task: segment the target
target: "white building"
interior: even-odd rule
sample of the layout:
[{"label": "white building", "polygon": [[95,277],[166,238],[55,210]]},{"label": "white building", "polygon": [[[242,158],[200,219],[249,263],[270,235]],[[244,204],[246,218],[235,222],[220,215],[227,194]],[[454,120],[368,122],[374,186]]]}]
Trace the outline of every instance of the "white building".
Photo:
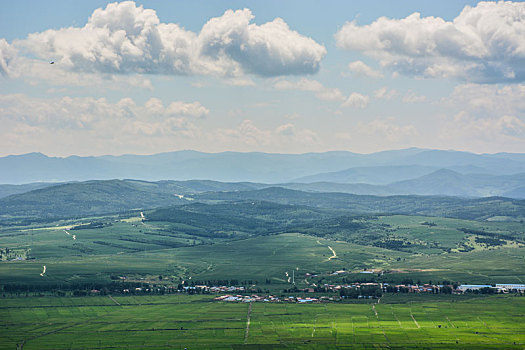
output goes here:
[{"label": "white building", "polygon": [[457,287],[457,289],[463,292],[470,290],[474,291],[475,290],[479,290],[483,288],[495,288],[491,285],[461,285]]},{"label": "white building", "polygon": [[499,291],[500,289],[509,291],[511,290],[514,290],[525,291],[525,284],[496,284],[496,287]]}]

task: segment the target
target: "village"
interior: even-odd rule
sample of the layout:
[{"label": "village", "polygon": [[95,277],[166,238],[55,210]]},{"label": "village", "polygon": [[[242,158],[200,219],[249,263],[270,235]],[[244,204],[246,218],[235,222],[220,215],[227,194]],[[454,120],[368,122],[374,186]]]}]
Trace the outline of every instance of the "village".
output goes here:
[{"label": "village", "polygon": [[[377,283],[370,282],[368,283],[357,283],[337,285],[326,284],[316,289],[312,288],[300,289],[295,290],[293,294],[301,293],[332,293],[336,296],[330,296],[324,295],[312,297],[297,296],[291,295],[284,297],[280,297],[273,295],[245,294],[248,290],[242,286],[238,287],[234,286],[209,286],[203,285],[183,287],[179,292],[196,293],[207,293],[211,294],[226,293],[213,299],[216,301],[235,302],[281,302],[304,303],[314,303],[340,301],[346,299],[378,299],[385,293],[417,293],[440,294],[460,294],[469,293],[492,294],[521,293],[525,293],[525,284],[511,284],[477,285],[468,284],[456,286],[452,285],[416,284],[399,284]],[[240,293],[234,295],[234,292]]]},{"label": "village", "polygon": [[[198,281],[194,284],[191,280],[174,285],[170,284],[156,284],[141,278],[133,283],[141,283],[133,287],[120,290],[114,290],[114,292],[126,294],[166,293],[203,294],[218,295],[212,300],[228,302],[280,302],[303,303],[316,303],[342,301],[352,299],[379,299],[385,294],[453,294],[457,295],[470,293],[477,294],[505,294],[510,293],[525,294],[525,284],[502,283],[498,284],[462,284],[455,282],[444,281],[440,284],[414,282],[408,279],[402,283],[389,283],[373,281],[365,282],[351,282],[315,284],[311,283],[305,288],[299,288],[291,281],[290,288],[277,291],[264,290],[256,284],[233,280],[222,285],[215,285],[209,282]],[[129,279],[123,275],[114,278],[124,281]],[[316,277],[316,274],[306,273],[305,277]],[[91,290],[91,294],[98,294],[99,290]],[[345,270],[330,273],[344,274]]]}]

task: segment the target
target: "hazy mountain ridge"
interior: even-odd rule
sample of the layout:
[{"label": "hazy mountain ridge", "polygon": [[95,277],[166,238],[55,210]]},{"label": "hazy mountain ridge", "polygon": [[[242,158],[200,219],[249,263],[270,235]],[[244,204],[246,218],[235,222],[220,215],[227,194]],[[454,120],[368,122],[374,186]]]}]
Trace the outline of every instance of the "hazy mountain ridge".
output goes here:
[{"label": "hazy mountain ridge", "polygon": [[[525,183],[525,173],[521,173],[513,175],[501,175],[497,176],[485,174],[462,174],[446,169],[442,169],[415,179],[402,181],[390,184],[388,187],[394,191],[424,195],[444,195],[474,197],[503,196],[514,193],[512,191],[522,187]],[[524,198],[519,196],[512,196],[515,198]]]},{"label": "hazy mountain ridge", "polygon": [[[367,154],[360,154],[344,151],[336,151],[320,153],[290,154],[275,154],[255,152],[243,153],[239,152],[206,153],[195,151],[180,151],[148,155],[129,155],[88,157],[72,156],[63,158],[46,156],[40,153],[32,153],[0,158],[0,183],[15,184],[38,182],[56,182],[118,179],[130,178],[150,181],[203,179],[227,182],[249,182],[276,183],[297,182],[293,179],[309,178],[298,182],[335,182],[378,184],[384,184],[411,179],[445,168],[460,172],[464,174],[475,172],[493,175],[507,175],[525,172],[525,154],[475,154],[466,152],[418,149],[410,149],[386,151]],[[340,171],[355,175],[346,179],[330,179],[321,174]],[[387,167],[376,169],[372,167]]]},{"label": "hazy mountain ridge", "polygon": [[[291,154],[245,153],[234,152],[208,153],[193,151],[181,151],[147,155],[132,155],[89,157],[72,156],[64,158],[50,157],[37,153],[0,158],[0,183],[29,183],[37,181],[71,182],[76,181],[122,179],[137,179],[141,181],[160,181],[155,186],[176,193],[190,193],[208,191],[241,191],[265,188],[273,184],[286,188],[315,192],[339,192],[366,195],[444,195],[470,197],[505,196],[516,198],[525,198],[525,154],[475,154],[464,152],[433,150],[411,149],[386,151],[369,154],[359,154],[342,151],[319,153]],[[0,198],[51,185],[47,183],[21,186],[0,185]]]},{"label": "hazy mountain ridge", "polygon": [[0,199],[14,195],[19,195],[48,187],[50,191],[58,190],[49,187],[63,186],[59,189],[69,193],[75,188],[82,190],[88,184],[100,183],[100,187],[112,181],[120,181],[127,186],[134,185],[134,189],[149,191],[152,195],[165,194],[172,196],[209,192],[248,191],[278,186],[283,188],[309,192],[335,192],[362,195],[389,196],[396,195],[438,195],[468,197],[481,197],[500,196],[518,199],[525,198],[525,173],[510,175],[495,176],[484,174],[473,174],[465,175],[446,169],[441,169],[414,179],[396,182],[388,185],[374,185],[362,183],[344,183],[326,182],[270,184],[247,182],[221,182],[210,180],[187,180],[183,181],[167,180],[152,182],[141,180],[96,180],[63,184],[59,183],[38,183],[22,185],[0,185]]}]

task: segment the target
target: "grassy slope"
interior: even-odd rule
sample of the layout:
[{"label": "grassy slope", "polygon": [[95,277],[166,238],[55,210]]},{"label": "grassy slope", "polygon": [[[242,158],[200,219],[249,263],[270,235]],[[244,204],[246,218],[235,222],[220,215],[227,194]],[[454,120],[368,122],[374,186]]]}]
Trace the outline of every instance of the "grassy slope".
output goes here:
[{"label": "grassy slope", "polygon": [[[104,229],[71,231],[78,235],[75,241],[61,229],[41,229],[34,232],[32,255],[36,260],[7,262],[0,263],[0,279],[5,283],[59,283],[108,281],[111,274],[123,275],[154,276],[161,275],[185,278],[191,277],[195,280],[216,279],[257,280],[262,283],[267,279],[272,280],[271,289],[291,288],[286,282],[285,271],[290,273],[295,267],[297,276],[303,276],[307,272],[327,273],[344,268],[349,271],[358,271],[364,269],[403,270],[399,273],[385,274],[384,279],[401,280],[405,278],[440,281],[445,279],[472,283],[525,282],[524,248],[500,248],[492,250],[477,249],[472,252],[428,254],[398,251],[331,240],[294,233],[229,240],[215,240],[209,244],[172,248],[151,243],[140,243],[119,240],[124,234],[146,239],[159,239],[154,235],[145,235],[148,231],[158,233],[158,227],[129,223],[119,223]],[[422,226],[417,223],[410,226],[411,221],[425,220],[420,218],[395,216],[381,219],[393,223],[405,224],[408,230],[401,226],[400,231],[411,231],[410,236],[424,239],[435,240],[439,228],[445,243],[456,242],[459,231],[448,228],[444,224],[466,226],[470,222],[442,219],[437,228]],[[186,243],[195,239],[169,236],[170,242]],[[329,245],[337,252],[337,259],[327,260],[332,254]],[[15,247],[20,238],[15,236],[8,246]],[[46,277],[39,276],[44,264],[47,268]],[[298,277],[297,282],[299,287],[306,287],[306,283]],[[114,245],[100,245],[98,241],[104,241]],[[30,243],[28,234],[24,231],[26,242]],[[359,273],[350,278],[363,278]],[[82,253],[78,247],[85,249]]]}]

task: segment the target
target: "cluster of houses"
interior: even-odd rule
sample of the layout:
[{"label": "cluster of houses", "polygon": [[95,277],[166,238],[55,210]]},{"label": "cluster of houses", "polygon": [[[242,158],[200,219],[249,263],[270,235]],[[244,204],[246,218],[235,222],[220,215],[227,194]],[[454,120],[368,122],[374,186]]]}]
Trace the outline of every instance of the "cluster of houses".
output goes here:
[{"label": "cluster of houses", "polygon": [[456,290],[462,293],[470,291],[492,290],[499,293],[508,293],[513,291],[523,293],[525,292],[525,284],[496,284],[494,285],[462,285],[458,286]]},{"label": "cluster of houses", "polygon": [[330,297],[323,296],[318,298],[287,296],[289,297],[280,298],[276,296],[268,295],[270,296],[260,296],[255,294],[250,296],[246,295],[225,295],[214,298],[215,301],[238,302],[278,302],[305,303],[317,303],[325,301],[333,301],[334,299]]},{"label": "cluster of houses", "polygon": [[[376,287],[380,289],[384,292],[395,293],[436,293],[459,294],[470,292],[489,290],[499,293],[505,293],[514,292],[525,293],[525,284],[506,284],[484,285],[477,285],[469,284],[453,286],[455,285],[427,284],[400,284],[378,283],[353,283],[351,284],[336,285],[326,284],[323,286],[325,290],[329,290],[334,292],[338,292],[342,289],[360,289],[364,287]],[[311,292],[314,290],[308,289],[307,291]]]},{"label": "cluster of houses", "polygon": [[230,293],[237,292],[242,293],[246,292],[246,288],[243,286],[214,286],[200,285],[197,285],[193,286],[187,286],[183,287],[183,291],[188,292],[195,290],[203,291],[207,293],[213,294],[218,293]]}]

